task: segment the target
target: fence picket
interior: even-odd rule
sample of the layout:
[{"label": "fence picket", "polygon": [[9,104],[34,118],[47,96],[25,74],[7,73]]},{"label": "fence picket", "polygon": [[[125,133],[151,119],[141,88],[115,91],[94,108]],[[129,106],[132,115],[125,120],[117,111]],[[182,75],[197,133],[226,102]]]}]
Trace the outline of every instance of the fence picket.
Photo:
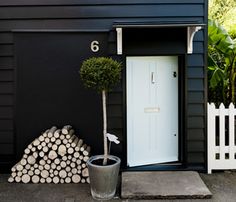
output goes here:
[{"label": "fence picket", "polygon": [[[235,155],[236,151],[235,140],[235,119],[236,111],[235,107],[232,103],[230,104],[228,110],[222,103],[219,108],[220,109],[215,108],[215,104],[209,104],[208,102],[208,171],[209,175],[214,169],[236,169],[236,162]],[[229,138],[228,136],[229,141],[229,145],[226,146],[226,141],[225,137],[226,133],[226,129],[225,127],[226,125],[225,118],[227,115],[229,118],[228,126],[229,130]],[[219,117],[219,126],[217,126],[218,129],[219,127],[219,147],[216,143],[216,117]]]},{"label": "fence picket", "polygon": [[234,120],[234,115],[235,117],[234,110],[234,106],[232,102],[229,106],[229,151],[230,149],[229,154],[229,160],[232,161],[234,160],[234,138],[235,140],[234,133],[235,129]]},{"label": "fence picket", "polygon": [[215,105],[213,103],[211,104],[208,103],[208,145],[210,144],[212,146],[208,146],[208,172],[210,174],[214,163],[215,155],[215,151],[214,149],[216,145],[215,142],[215,134]]},{"label": "fence picket", "polygon": [[220,125],[219,132],[219,146],[220,148],[219,161],[222,161],[224,159],[225,155],[225,107],[222,102],[219,109],[220,114],[219,117],[219,127]]}]

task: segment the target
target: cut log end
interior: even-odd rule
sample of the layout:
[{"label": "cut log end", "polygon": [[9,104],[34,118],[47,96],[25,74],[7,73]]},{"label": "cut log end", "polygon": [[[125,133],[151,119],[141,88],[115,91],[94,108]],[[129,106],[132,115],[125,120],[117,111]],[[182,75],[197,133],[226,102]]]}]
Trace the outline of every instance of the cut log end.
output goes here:
[{"label": "cut log end", "polygon": [[72,127],[71,125],[65,125],[62,129],[62,134],[66,134],[65,135],[69,134],[69,130],[73,128]]},{"label": "cut log end", "polygon": [[22,177],[22,182],[25,183],[29,183],[31,179],[31,178],[28,174],[24,174]]}]

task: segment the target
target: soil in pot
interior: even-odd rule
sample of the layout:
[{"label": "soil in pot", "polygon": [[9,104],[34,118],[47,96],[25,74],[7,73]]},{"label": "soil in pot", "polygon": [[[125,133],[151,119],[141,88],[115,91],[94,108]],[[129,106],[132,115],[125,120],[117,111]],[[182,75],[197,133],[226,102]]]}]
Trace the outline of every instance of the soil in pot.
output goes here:
[{"label": "soil in pot", "polygon": [[[96,165],[103,166],[103,159],[95,159],[97,160],[93,160],[92,163]],[[107,165],[112,165],[116,163],[117,161],[110,159],[107,160]]]}]

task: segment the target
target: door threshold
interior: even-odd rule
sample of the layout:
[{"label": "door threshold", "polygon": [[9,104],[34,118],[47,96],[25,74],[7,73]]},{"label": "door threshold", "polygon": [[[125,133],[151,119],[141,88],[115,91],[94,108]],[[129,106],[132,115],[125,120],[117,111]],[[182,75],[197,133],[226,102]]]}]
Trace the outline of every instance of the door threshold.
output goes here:
[{"label": "door threshold", "polygon": [[185,166],[182,163],[178,162],[174,162],[170,163],[166,163],[158,164],[147,165],[131,167],[127,167],[123,170],[128,171],[166,171],[164,170],[168,171],[181,170],[185,170]]},{"label": "door threshold", "polygon": [[181,165],[183,164],[179,162],[168,162],[166,163],[154,164],[157,165],[161,165],[165,166],[170,165],[168,166],[172,166],[176,165],[174,166]]}]

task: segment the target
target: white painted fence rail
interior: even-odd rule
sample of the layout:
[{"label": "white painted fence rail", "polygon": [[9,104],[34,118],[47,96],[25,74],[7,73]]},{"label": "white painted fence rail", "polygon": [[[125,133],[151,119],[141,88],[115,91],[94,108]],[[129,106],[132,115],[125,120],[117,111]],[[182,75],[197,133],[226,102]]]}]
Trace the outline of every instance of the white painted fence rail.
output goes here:
[{"label": "white painted fence rail", "polygon": [[[235,122],[236,110],[232,102],[227,109],[222,103],[218,110],[214,104],[208,104],[208,173],[210,174],[212,170],[229,169],[236,169],[236,156],[235,133]],[[220,125],[216,125],[216,119],[219,119],[218,124]],[[215,131],[217,127],[219,132]]]}]

